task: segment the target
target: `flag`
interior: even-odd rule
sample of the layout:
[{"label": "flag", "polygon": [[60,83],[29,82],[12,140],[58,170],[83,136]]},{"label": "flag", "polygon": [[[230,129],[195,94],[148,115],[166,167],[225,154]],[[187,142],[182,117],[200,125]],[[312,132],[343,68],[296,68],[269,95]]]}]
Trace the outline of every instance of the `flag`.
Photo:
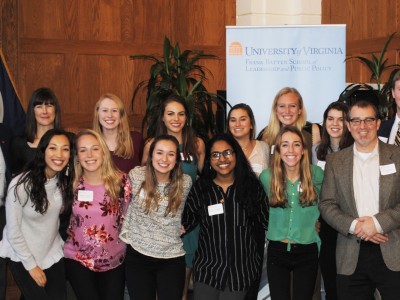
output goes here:
[{"label": "flag", "polygon": [[25,122],[25,113],[22,106],[9,72],[6,63],[4,56],[0,49],[1,62],[0,60],[0,111],[1,109],[0,118],[0,144],[6,164],[8,179],[10,178],[11,148],[10,148],[12,139],[16,136],[24,134]]}]

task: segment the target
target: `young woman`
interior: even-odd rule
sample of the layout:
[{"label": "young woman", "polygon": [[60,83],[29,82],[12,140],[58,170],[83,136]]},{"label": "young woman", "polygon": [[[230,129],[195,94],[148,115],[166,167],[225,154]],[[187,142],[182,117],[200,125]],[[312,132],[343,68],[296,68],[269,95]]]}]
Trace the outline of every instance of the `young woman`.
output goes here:
[{"label": "young woman", "polygon": [[267,236],[269,241],[267,255],[267,271],[271,296],[272,299],[291,300],[291,289],[295,299],[312,300],[318,268],[318,250],[321,243],[315,226],[319,216],[318,204],[319,194],[323,178],[323,172],[321,168],[310,164],[307,146],[303,136],[297,128],[290,126],[286,126],[281,129],[276,138],[275,149],[270,169],[265,170],[260,174],[260,179],[269,198],[270,212],[269,226]]},{"label": "young woman", "polygon": [[0,256],[9,259],[9,267],[25,299],[65,299],[65,278],[63,252],[63,241],[58,231],[59,225],[59,214],[71,205],[70,200],[73,196],[72,184],[74,171],[73,160],[73,141],[70,134],[58,129],[51,129],[44,134],[39,143],[33,160],[29,162],[24,172],[13,179],[10,184],[6,202],[6,217],[7,221],[3,235],[3,239],[0,243]]},{"label": "young woman", "polygon": [[318,143],[320,139],[319,127],[315,124],[308,126],[309,130],[305,130],[306,123],[306,112],[301,94],[299,93],[297,89],[290,87],[283,87],[276,95],[273,102],[268,126],[259,134],[262,135],[262,139],[271,147],[271,154],[275,151],[271,145],[275,145],[276,138],[281,128],[287,126],[293,126],[302,132],[307,143],[309,156],[311,161],[311,149],[312,145]]},{"label": "young woman", "polygon": [[[240,145],[253,170],[257,176],[265,169],[268,167],[269,159],[269,147],[265,142],[261,141],[255,140],[255,135],[256,127],[254,115],[252,109],[247,104],[241,103],[232,107],[228,114],[228,129],[230,133]],[[261,226],[259,232],[257,233],[258,251],[262,261],[264,256],[265,238],[265,231]],[[262,264],[260,267],[260,277],[257,279],[249,290],[246,299],[248,300],[257,299],[258,292],[261,278]]]},{"label": "young woman", "polygon": [[189,194],[182,217],[183,232],[188,232],[200,224],[199,246],[194,261],[194,300],[206,299],[210,300],[227,299],[244,299],[248,290],[259,275],[262,259],[257,253],[258,244],[254,235],[257,227],[267,228],[268,218],[268,211],[265,192],[248,162],[240,146],[232,136],[227,134],[214,136],[207,144],[205,166],[202,176],[193,186]]},{"label": "young woman", "polygon": [[154,139],[149,150],[149,158],[146,166],[134,168],[129,174],[132,184],[132,201],[129,207],[123,225],[120,238],[128,244],[126,262],[127,283],[129,294],[132,299],[151,300],[156,299],[156,294],[158,300],[181,300],[185,277],[185,270],[184,251],[180,234],[181,216],[186,197],[189,191],[191,184],[190,176],[182,173],[180,162],[179,147],[178,141],[171,135],[160,135]]},{"label": "young woman", "polygon": [[265,142],[256,140],[255,137],[256,127],[254,115],[252,109],[247,104],[241,103],[232,107],[228,114],[228,130],[239,144],[241,147],[246,157],[249,161],[254,172],[258,175],[265,169],[268,167],[269,159],[269,146]]},{"label": "young woman", "polygon": [[143,146],[143,142],[142,135],[135,131],[130,131],[129,126],[128,117],[123,103],[120,98],[113,94],[108,93],[101,96],[95,106],[93,124],[93,129],[102,135],[110,151],[114,163],[122,172],[127,173],[132,169],[140,164],[142,156]]},{"label": "young woman", "polygon": [[[313,164],[317,165],[324,169],[326,157],[329,153],[336,152],[353,144],[353,139],[345,124],[346,117],[348,113],[348,108],[346,104],[339,102],[332,102],[327,108],[324,113],[323,118],[322,134],[321,143],[314,145],[312,149],[312,154]],[[320,217],[321,227],[320,231],[321,245],[319,260],[320,267],[324,283],[325,293],[326,299],[337,300],[336,281],[336,260],[335,256],[336,250],[337,231],[330,226]]]},{"label": "young woman", "polygon": [[78,299],[123,299],[125,281],[123,261],[124,262],[126,246],[118,237],[123,217],[131,196],[131,186],[128,176],[120,172],[114,165],[107,146],[103,139],[97,132],[88,129],[78,133],[76,141],[77,154],[75,160],[74,198],[67,241],[64,246],[64,251],[67,277]]},{"label": "young woman", "polygon": [[[156,137],[162,134],[168,134],[173,136],[178,139],[182,170],[184,174],[188,174],[191,178],[193,183],[196,181],[198,172],[199,173],[203,170],[205,145],[201,138],[196,137],[194,130],[189,126],[190,122],[190,114],[186,102],[182,97],[175,95],[169,95],[163,103],[158,117],[157,126]],[[182,300],[186,300],[187,291],[192,271],[193,262],[193,258],[198,246],[198,235],[199,229],[197,228],[183,237],[183,243],[185,252],[186,270],[186,275],[184,291]],[[149,149],[154,139],[150,139],[145,146],[142,165],[146,165]]]},{"label": "young woman", "polygon": [[348,113],[348,108],[346,104],[339,102],[334,102],[329,105],[325,111],[323,116],[322,135],[320,143],[316,144],[312,147],[312,163],[319,166],[324,169],[326,157],[329,153],[336,152],[349,146],[353,144],[353,139],[345,124],[345,120]]},{"label": "young woman", "polygon": [[25,136],[17,137],[13,139],[11,148],[13,153],[12,157],[11,170],[12,174],[17,174],[21,172],[26,164],[32,160],[35,154],[35,152],[41,138],[47,130],[54,128],[61,128],[61,115],[59,103],[57,98],[51,89],[47,88],[39,88],[33,92],[30,98],[27,110],[25,128]]}]

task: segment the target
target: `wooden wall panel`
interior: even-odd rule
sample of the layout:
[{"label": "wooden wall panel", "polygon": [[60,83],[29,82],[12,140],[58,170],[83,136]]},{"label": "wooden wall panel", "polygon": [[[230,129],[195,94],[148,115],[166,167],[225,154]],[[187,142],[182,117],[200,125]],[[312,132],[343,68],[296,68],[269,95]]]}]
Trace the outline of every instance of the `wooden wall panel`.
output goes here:
[{"label": "wooden wall panel", "polygon": [[27,103],[32,92],[39,87],[50,87],[56,94],[60,101],[63,108],[67,104],[63,102],[67,99],[65,92],[65,78],[64,71],[66,67],[64,54],[51,53],[51,54],[24,53],[20,55],[20,65],[24,66],[20,71],[19,82],[24,84],[20,84],[19,93],[20,97],[25,100],[25,104]]},{"label": "wooden wall panel", "polygon": [[219,56],[221,60],[205,60],[201,62],[212,71],[213,75],[206,84],[209,89],[214,92],[218,89],[225,89],[225,25],[235,25],[235,0],[216,1],[212,0],[194,0],[190,1],[170,0],[153,1],[143,0],[93,0],[89,1],[73,0],[1,0],[1,46],[16,78],[16,82],[25,108],[32,91],[41,86],[47,86],[53,89],[62,102],[63,126],[68,127],[91,127],[93,106],[102,93],[111,92],[121,97],[130,112],[130,121],[132,126],[139,127],[145,107],[145,95],[141,94],[132,111],[130,103],[134,88],[140,81],[148,78],[150,62],[129,60],[129,54],[162,54],[162,46],[165,35],[174,43],[179,41],[181,48],[200,49]]},{"label": "wooden wall panel", "polygon": [[0,3],[1,24],[0,33],[1,33],[0,46],[2,50],[8,65],[8,67],[15,82],[18,80],[18,46],[19,42],[17,38],[18,36],[18,0],[1,0]]},{"label": "wooden wall panel", "polygon": [[[378,1],[368,0],[322,0],[322,23],[327,24],[347,24],[346,34],[347,56],[364,56],[370,59],[372,54],[378,55],[390,34],[394,32],[398,31],[400,20],[400,5],[399,1],[391,0],[382,0]],[[370,76],[370,72],[358,62],[347,62],[346,69],[346,82],[369,82]],[[400,63],[399,55],[400,47],[400,32],[389,46],[386,58],[389,58],[389,64],[393,64]],[[390,72],[386,72],[382,80],[386,81]]]}]

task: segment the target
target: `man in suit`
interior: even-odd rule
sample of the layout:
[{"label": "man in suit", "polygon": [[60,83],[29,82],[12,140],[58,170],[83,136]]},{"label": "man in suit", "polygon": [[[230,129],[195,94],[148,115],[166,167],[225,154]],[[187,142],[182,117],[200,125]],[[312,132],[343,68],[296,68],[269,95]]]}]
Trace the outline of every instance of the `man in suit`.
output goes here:
[{"label": "man in suit", "polygon": [[374,289],[378,289],[383,299],[399,299],[400,295],[400,148],[380,142],[377,134],[380,124],[376,107],[371,103],[364,101],[358,101],[351,107],[346,124],[355,141],[354,145],[338,152],[328,155],[319,206],[323,218],[334,228],[339,232],[336,251],[337,269],[337,283],[339,299],[373,299]]},{"label": "man in suit", "polygon": [[398,71],[393,78],[392,83],[392,87],[391,92],[396,104],[396,114],[390,119],[382,123],[378,131],[378,135],[381,140],[386,143],[391,144],[395,144],[395,138],[398,131],[400,127],[400,71]]}]

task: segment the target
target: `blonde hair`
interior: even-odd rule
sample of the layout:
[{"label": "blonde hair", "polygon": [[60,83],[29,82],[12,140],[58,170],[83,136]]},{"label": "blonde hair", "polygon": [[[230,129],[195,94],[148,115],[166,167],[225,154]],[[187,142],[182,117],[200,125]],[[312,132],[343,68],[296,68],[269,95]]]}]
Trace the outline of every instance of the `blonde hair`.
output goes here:
[{"label": "blonde hair", "polygon": [[299,174],[302,191],[300,195],[299,200],[302,206],[310,206],[314,204],[318,197],[318,195],[314,188],[311,173],[308,150],[305,139],[300,130],[292,126],[284,126],[279,132],[276,138],[275,149],[273,156],[271,167],[270,197],[269,202],[272,207],[286,207],[288,203],[286,192],[286,177],[285,166],[280,156],[280,147],[282,142],[282,138],[285,133],[290,132],[295,134],[300,137],[303,148],[303,155],[300,162],[300,174]]},{"label": "blonde hair", "polygon": [[161,141],[172,141],[176,147],[176,162],[174,167],[170,173],[170,181],[166,188],[168,191],[168,205],[163,216],[166,216],[170,213],[175,216],[182,202],[183,188],[183,175],[180,163],[179,144],[175,137],[168,135],[160,135],[154,139],[149,151],[149,158],[146,164],[145,180],[142,184],[142,188],[146,194],[146,198],[144,204],[144,212],[148,213],[152,210],[157,210],[159,205],[160,199],[157,195],[156,190],[158,183],[152,161],[152,157],[156,144]]},{"label": "blonde hair", "polygon": [[133,158],[134,154],[134,150],[132,141],[130,131],[129,123],[126,111],[124,105],[122,101],[119,97],[111,93],[107,93],[102,95],[95,105],[93,123],[93,130],[101,134],[102,134],[102,127],[99,120],[99,108],[103,100],[108,99],[112,100],[116,103],[119,110],[120,116],[120,122],[118,126],[117,142],[117,146],[114,152],[114,154],[125,159],[129,159]]},{"label": "blonde hair", "polygon": [[[104,140],[101,135],[97,131],[86,129],[81,131],[77,134],[76,141],[76,145],[78,145],[78,142],[81,137],[88,135],[95,137],[98,141],[101,149],[103,153],[102,172],[102,179],[104,183],[107,195],[111,198],[114,205],[117,205],[119,201],[118,202],[122,178],[122,174],[115,166],[112,160],[110,153],[106,144]],[[81,177],[84,175],[84,171],[78,159],[78,155],[75,155],[74,163],[75,169],[74,190],[75,190]],[[76,151],[79,151],[78,146]]]},{"label": "blonde hair", "polygon": [[276,112],[279,98],[284,95],[290,93],[294,94],[297,98],[299,103],[299,107],[300,113],[294,125],[300,132],[306,123],[306,112],[302,98],[301,94],[299,93],[297,89],[290,87],[284,87],[277,93],[272,104],[271,113],[268,126],[266,127],[262,136],[262,140],[266,142],[269,145],[273,145],[278,133],[282,126],[282,125],[277,116]]}]

